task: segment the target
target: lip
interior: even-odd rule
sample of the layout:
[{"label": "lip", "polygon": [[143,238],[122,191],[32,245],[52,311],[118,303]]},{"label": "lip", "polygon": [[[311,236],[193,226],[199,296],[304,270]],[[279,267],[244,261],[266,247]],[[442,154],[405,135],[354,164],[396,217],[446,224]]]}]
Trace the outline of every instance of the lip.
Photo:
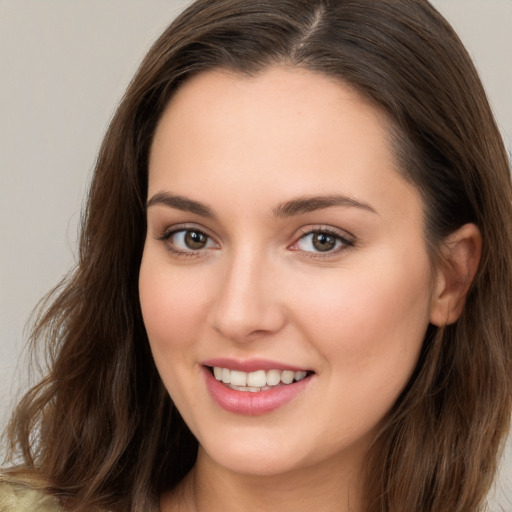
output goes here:
[{"label": "lip", "polygon": [[310,371],[310,369],[290,365],[280,362],[263,359],[240,360],[229,358],[215,358],[201,362],[203,366],[227,368],[231,370],[243,371],[248,373],[260,370],[264,370],[266,371],[274,369],[283,371],[287,370],[296,371]]},{"label": "lip", "polygon": [[[229,412],[243,415],[254,416],[266,414],[282,407],[303,393],[309,385],[312,379],[312,375],[292,384],[281,385],[274,388],[259,392],[239,391],[229,388],[215,378],[209,369],[210,364],[202,367],[207,388],[213,400],[223,409]],[[240,369],[232,366],[215,364],[214,366],[228,367],[234,369]],[[281,369],[273,366],[267,369]],[[257,369],[265,369],[260,366]],[[292,369],[287,366],[286,369]]]}]

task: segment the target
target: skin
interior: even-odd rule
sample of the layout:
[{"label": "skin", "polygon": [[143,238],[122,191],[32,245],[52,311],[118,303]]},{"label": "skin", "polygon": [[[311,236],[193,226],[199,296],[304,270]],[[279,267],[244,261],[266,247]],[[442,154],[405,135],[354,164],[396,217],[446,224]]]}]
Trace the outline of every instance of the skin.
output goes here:
[{"label": "skin", "polygon": [[[140,272],[140,300],[151,348],[163,382],[200,445],[196,466],[178,489],[162,496],[161,510],[281,510],[363,511],[362,470],[365,454],[379,426],[414,371],[428,323],[442,324],[456,319],[478,261],[479,242],[477,229],[468,226],[451,240],[455,264],[432,269],[426,250],[422,201],[416,189],[400,177],[388,137],[386,116],[347,86],[309,71],[274,66],[251,78],[219,70],[195,76],[176,93],[158,125],[149,158],[148,231]],[[219,356],[245,361],[260,357],[314,371],[306,389],[287,404],[267,414],[252,417],[225,411],[212,400],[202,375],[202,362]],[[298,198],[347,196],[352,202],[284,215],[281,205]],[[159,194],[184,196],[209,208],[210,217],[200,210],[189,211],[151,198]],[[186,246],[181,232],[164,240],[163,234],[186,228],[206,233],[206,246],[194,251]],[[336,242],[335,249],[320,253],[312,243],[311,231],[329,229]]]}]

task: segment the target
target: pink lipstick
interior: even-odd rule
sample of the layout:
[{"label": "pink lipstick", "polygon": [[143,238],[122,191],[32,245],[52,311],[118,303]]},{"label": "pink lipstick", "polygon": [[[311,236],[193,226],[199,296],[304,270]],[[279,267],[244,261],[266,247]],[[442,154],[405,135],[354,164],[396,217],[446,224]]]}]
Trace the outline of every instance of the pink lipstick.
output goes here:
[{"label": "pink lipstick", "polygon": [[259,415],[271,412],[285,405],[306,390],[312,380],[313,372],[300,368],[265,360],[238,361],[229,359],[216,359],[205,361],[202,367],[207,388],[214,401],[224,410],[238,414],[249,415]]}]

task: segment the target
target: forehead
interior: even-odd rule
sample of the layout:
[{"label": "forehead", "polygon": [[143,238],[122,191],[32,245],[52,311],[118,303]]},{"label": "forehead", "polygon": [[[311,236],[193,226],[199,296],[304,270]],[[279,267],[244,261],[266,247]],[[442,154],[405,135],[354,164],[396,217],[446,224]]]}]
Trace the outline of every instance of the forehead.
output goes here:
[{"label": "forehead", "polygon": [[206,200],[220,181],[233,189],[240,185],[239,193],[247,193],[247,199],[258,194],[281,201],[282,195],[327,194],[336,191],[362,198],[362,194],[378,200],[383,185],[396,184],[398,195],[409,188],[398,172],[390,140],[390,122],[386,114],[377,108],[346,84],[317,73],[297,68],[272,67],[252,77],[223,70],[209,71],[193,77],[178,90],[166,109],[157,128],[150,154],[149,194],[165,189],[187,194],[191,186],[195,187],[194,193]]},{"label": "forehead", "polygon": [[[311,138],[326,137],[332,122],[351,116],[354,122],[354,112],[360,121],[369,120],[383,132],[387,132],[392,123],[386,113],[361,95],[349,85],[335,78],[301,68],[273,66],[253,75],[243,74],[223,69],[208,71],[192,77],[178,88],[164,112],[159,126],[185,125],[190,126],[199,122],[205,126],[208,121],[217,122],[217,129],[221,123],[224,129],[235,126],[238,132],[243,123],[265,123],[276,128],[274,134],[286,135],[281,129],[285,120],[300,124],[305,129],[307,123],[311,132]],[[252,136],[258,135],[254,130]]]}]

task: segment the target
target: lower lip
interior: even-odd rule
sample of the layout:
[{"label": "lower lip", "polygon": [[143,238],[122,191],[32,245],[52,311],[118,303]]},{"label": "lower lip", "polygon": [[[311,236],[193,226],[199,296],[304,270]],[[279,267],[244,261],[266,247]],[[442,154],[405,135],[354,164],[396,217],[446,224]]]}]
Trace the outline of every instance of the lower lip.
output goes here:
[{"label": "lower lip", "polygon": [[305,390],[310,383],[311,377],[308,377],[296,382],[257,392],[241,391],[234,390],[228,387],[214,377],[209,369],[204,366],[204,372],[207,388],[214,401],[222,408],[226,411],[243,415],[249,415],[253,416],[265,414],[275,410],[283,406],[292,400]]}]

